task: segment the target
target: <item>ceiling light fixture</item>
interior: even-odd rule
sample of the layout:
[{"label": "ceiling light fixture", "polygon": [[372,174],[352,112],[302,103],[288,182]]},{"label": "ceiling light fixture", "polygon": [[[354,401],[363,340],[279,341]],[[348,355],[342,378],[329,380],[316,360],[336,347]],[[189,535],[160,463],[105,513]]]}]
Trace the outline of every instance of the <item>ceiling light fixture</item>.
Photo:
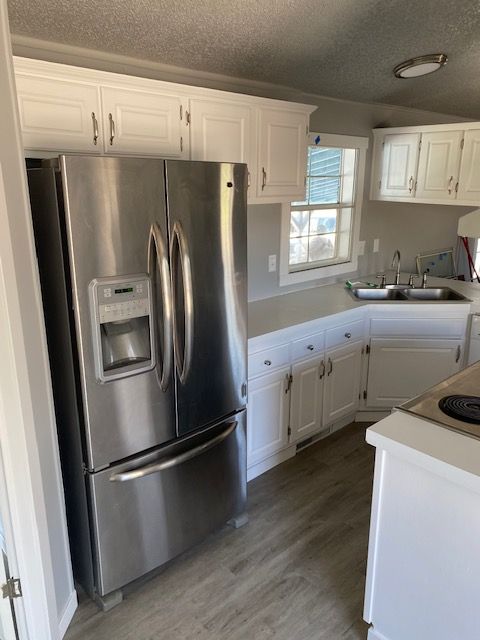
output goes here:
[{"label": "ceiling light fixture", "polygon": [[411,78],[429,74],[441,68],[448,62],[448,58],[446,54],[441,53],[439,54],[434,54],[419,56],[398,64],[393,70],[394,73],[397,78]]}]

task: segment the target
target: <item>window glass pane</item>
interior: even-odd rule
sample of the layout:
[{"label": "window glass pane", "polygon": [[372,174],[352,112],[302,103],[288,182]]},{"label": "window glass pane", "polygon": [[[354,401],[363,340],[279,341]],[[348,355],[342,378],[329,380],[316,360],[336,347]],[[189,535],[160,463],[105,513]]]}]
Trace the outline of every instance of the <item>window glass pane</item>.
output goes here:
[{"label": "window glass pane", "polygon": [[292,211],[290,221],[290,237],[306,236],[309,232],[309,211]]},{"label": "window glass pane", "polygon": [[337,209],[314,210],[310,212],[310,227],[309,231],[310,235],[335,232],[337,227]]},{"label": "window glass pane", "polygon": [[335,234],[325,234],[310,237],[309,246],[308,262],[312,262],[331,259],[335,256]]},{"label": "window glass pane", "polygon": [[340,198],[340,193],[341,177],[335,177],[333,178],[308,178],[307,183],[307,199],[309,204],[329,204],[338,203]]},{"label": "window glass pane", "polygon": [[307,262],[308,256],[308,236],[303,238],[294,238],[290,239],[289,264],[293,265]]},{"label": "window glass pane", "polygon": [[308,175],[313,176],[339,176],[341,172],[342,156],[342,149],[328,148],[309,146],[308,151]]}]

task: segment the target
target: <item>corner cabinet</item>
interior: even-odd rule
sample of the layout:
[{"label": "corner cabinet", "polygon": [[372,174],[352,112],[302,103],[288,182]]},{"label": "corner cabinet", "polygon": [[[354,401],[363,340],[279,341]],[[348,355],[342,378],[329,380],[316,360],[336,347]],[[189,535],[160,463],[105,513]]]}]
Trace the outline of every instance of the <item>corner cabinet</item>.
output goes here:
[{"label": "corner cabinet", "polygon": [[471,206],[480,206],[480,123],[462,123],[374,130],[374,151],[370,197],[375,200],[403,201],[407,199],[417,203],[448,204]]},{"label": "corner cabinet", "polygon": [[155,156],[168,158],[247,163],[249,173],[248,203],[265,203],[289,201],[304,198],[308,125],[309,117],[316,107],[294,103],[177,84],[16,57],[14,62],[21,130],[27,156],[41,157],[66,152]]}]

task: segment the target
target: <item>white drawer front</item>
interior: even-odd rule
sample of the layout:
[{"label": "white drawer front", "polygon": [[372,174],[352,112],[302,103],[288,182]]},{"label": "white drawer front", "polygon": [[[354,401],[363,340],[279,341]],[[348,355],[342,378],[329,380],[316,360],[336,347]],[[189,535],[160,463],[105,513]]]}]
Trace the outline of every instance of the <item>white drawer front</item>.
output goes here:
[{"label": "white drawer front", "polygon": [[371,319],[371,336],[412,337],[432,337],[461,338],[465,335],[466,327],[466,319],[458,318],[451,319],[441,318],[419,318],[415,319],[411,318],[389,318],[375,319]]},{"label": "white drawer front", "polygon": [[303,359],[316,354],[322,353],[324,350],[325,340],[325,336],[324,332],[320,332],[295,341],[292,344],[292,358],[294,361]]},{"label": "white drawer front", "polygon": [[328,349],[332,347],[350,343],[364,338],[364,322],[360,320],[336,327],[326,331],[326,348]]},{"label": "white drawer front", "polygon": [[290,359],[289,344],[279,345],[279,346],[270,348],[266,350],[255,353],[249,355],[248,360],[248,374],[249,378],[255,377],[255,376],[267,373],[272,370],[289,363]]}]

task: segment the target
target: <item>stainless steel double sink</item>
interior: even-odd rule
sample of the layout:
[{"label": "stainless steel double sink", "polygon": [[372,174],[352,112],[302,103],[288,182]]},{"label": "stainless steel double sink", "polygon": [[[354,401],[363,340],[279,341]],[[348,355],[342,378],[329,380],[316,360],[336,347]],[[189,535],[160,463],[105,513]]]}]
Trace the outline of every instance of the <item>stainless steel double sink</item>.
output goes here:
[{"label": "stainless steel double sink", "polygon": [[469,301],[468,298],[448,287],[434,287],[420,288],[402,287],[398,284],[393,287],[380,288],[356,287],[349,289],[350,294],[355,298],[360,300],[379,301]]}]

